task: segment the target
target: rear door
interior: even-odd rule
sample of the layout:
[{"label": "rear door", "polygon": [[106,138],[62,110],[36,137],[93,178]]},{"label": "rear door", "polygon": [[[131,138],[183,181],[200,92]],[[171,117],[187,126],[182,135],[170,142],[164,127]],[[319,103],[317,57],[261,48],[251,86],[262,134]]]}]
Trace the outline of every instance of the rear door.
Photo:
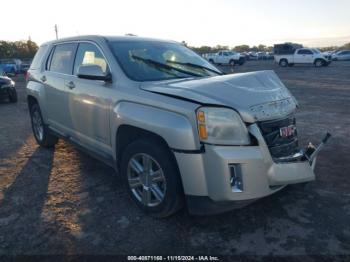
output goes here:
[{"label": "rear door", "polygon": [[68,108],[69,114],[72,118],[71,124],[70,128],[74,131],[74,139],[95,151],[105,151],[97,153],[110,153],[111,148],[110,133],[109,116],[111,108],[111,97],[115,94],[111,83],[107,83],[103,81],[78,78],[77,74],[79,66],[88,64],[92,64],[100,66],[103,72],[107,74],[110,70],[107,61],[100,48],[94,42],[81,42],[78,47],[73,70],[74,74],[71,78],[67,79],[65,84],[68,86]]},{"label": "rear door", "polygon": [[69,128],[71,124],[71,118],[68,109],[68,95],[65,83],[66,78],[72,75],[74,58],[77,46],[77,43],[64,43],[55,45],[52,49],[49,57],[46,63],[46,67],[43,75],[41,79],[45,84],[46,104],[48,123],[52,128],[65,135],[69,135]]}]

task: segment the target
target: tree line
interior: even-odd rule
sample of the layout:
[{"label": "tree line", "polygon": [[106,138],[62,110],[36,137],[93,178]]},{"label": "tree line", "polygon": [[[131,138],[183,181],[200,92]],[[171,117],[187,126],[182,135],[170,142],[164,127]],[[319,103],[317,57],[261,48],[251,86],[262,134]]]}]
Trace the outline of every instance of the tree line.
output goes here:
[{"label": "tree line", "polygon": [[35,54],[38,49],[38,45],[34,42],[30,40],[24,41],[15,41],[13,42],[0,40],[0,57],[1,59],[6,58],[11,58],[28,59],[33,58]]},{"label": "tree line", "polygon": [[[220,50],[230,50],[238,52],[273,52],[273,46],[268,46],[260,44],[261,45],[254,46],[244,45],[240,45],[233,47],[231,47],[223,45],[218,45],[213,47],[209,46],[194,47],[188,46],[190,48],[199,54],[212,53],[218,52]],[[322,51],[344,50],[350,50],[350,43],[348,43],[344,45],[339,47],[340,46],[332,46],[320,48],[318,48]],[[185,41],[183,43],[186,45]]]},{"label": "tree line", "polygon": [[260,45],[257,46],[241,45],[233,47],[233,48],[228,46],[222,45],[217,45],[213,47],[209,46],[193,47],[189,46],[191,49],[200,54],[209,53],[214,53],[219,51],[220,50],[230,50],[238,52],[252,52],[250,51],[257,52],[271,52],[273,51],[273,47],[260,44]]},{"label": "tree line", "polygon": [[[28,59],[33,58],[35,54],[38,49],[38,45],[34,42],[30,40],[24,41],[15,41],[13,42],[0,40],[0,59],[5,58],[11,58]],[[238,52],[251,52],[249,51],[258,52],[273,52],[273,46],[268,46],[260,44],[256,46],[243,45],[239,45],[232,48],[228,46],[222,45],[217,45],[213,47],[209,46],[194,47],[188,46],[190,48],[196,52],[200,54],[209,53],[214,53],[220,50],[232,50]],[[340,47],[338,46],[333,46],[320,48],[321,51],[340,50],[350,50],[350,42]],[[183,41],[182,43],[187,46],[186,42]]]}]

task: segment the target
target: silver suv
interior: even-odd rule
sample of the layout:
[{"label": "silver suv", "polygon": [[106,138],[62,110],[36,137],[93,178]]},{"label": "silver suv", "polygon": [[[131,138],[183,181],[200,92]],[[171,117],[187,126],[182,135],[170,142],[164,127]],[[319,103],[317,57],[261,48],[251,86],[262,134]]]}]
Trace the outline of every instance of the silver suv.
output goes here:
[{"label": "silver suv", "polygon": [[231,75],[225,75],[217,68],[184,46],[175,42],[135,37],[80,36],[46,43],[40,47],[28,72],[27,96],[34,136],[40,146],[51,147],[55,145],[59,137],[72,142],[116,169],[123,179],[132,198],[142,210],[154,216],[163,217],[173,214],[186,204],[192,214],[206,214],[222,212],[245,205],[255,200],[271,194],[290,184],[314,180],[315,157],[320,150],[310,146],[307,150],[299,150],[294,114],[297,102],[272,70]]}]

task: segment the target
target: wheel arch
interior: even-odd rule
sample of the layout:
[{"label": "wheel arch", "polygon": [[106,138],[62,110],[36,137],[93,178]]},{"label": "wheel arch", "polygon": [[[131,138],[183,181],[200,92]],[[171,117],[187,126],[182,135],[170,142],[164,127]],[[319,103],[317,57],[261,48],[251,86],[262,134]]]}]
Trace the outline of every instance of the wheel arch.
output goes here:
[{"label": "wheel arch", "polygon": [[115,144],[116,148],[115,152],[118,165],[120,161],[122,153],[129,144],[139,139],[151,139],[156,141],[163,145],[166,148],[171,152],[171,149],[165,139],[159,135],[153,132],[134,126],[126,124],[124,124],[119,126],[116,133]]},{"label": "wheel arch", "polygon": [[27,95],[27,100],[28,108],[30,109],[33,104],[39,104],[39,103],[36,97],[32,95]]},{"label": "wheel arch", "polygon": [[324,63],[328,62],[326,60],[326,59],[318,57],[319,58],[315,58],[314,60],[314,64],[318,61],[322,61]]}]

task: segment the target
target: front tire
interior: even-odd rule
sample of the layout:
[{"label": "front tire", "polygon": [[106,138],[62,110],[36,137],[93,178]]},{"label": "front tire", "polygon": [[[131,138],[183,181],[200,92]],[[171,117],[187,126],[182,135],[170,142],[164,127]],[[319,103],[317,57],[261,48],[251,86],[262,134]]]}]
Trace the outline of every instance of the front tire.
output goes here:
[{"label": "front tire", "polygon": [[9,91],[9,101],[12,103],[16,103],[18,100],[17,92],[15,88],[11,88]]},{"label": "front tire", "polygon": [[245,63],[246,59],[242,57],[240,57],[238,61],[238,64],[241,66]]},{"label": "front tire", "polygon": [[314,63],[315,67],[320,67],[324,66],[325,62],[324,60],[320,59],[316,59]]},{"label": "front tire", "polygon": [[39,145],[45,147],[52,147],[58,142],[58,138],[50,133],[49,129],[48,128],[44,123],[39,105],[35,103],[30,107],[30,112],[32,127],[33,133],[36,140]]},{"label": "front tire", "polygon": [[131,143],[126,148],[122,155],[121,168],[121,174],[125,184],[131,197],[142,211],[155,217],[166,217],[171,215],[183,207],[183,194],[182,185],[178,170],[170,151],[166,146],[154,139],[143,139]]},{"label": "front tire", "polygon": [[233,67],[234,65],[235,67],[235,61],[234,60],[230,60],[229,63],[229,65]]}]

